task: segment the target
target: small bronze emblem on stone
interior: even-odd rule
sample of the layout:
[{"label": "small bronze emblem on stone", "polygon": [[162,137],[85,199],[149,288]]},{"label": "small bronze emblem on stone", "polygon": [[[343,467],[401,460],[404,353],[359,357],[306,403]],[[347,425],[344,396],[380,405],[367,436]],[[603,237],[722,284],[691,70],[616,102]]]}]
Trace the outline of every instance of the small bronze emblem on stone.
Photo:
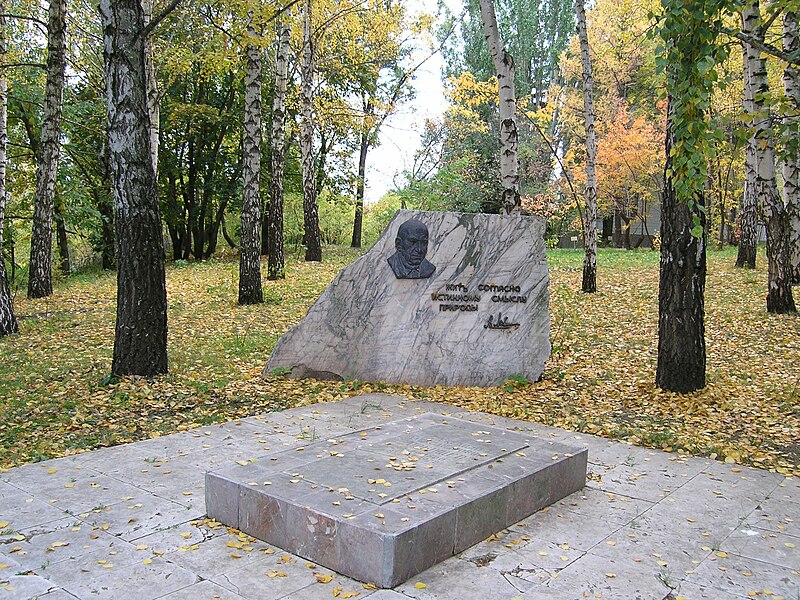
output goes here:
[{"label": "small bronze emblem on stone", "polygon": [[395,242],[396,252],[391,256],[387,260],[397,278],[410,279],[422,279],[431,277],[436,268],[432,263],[425,259],[427,251],[429,235],[428,230],[424,223],[416,219],[409,219],[399,226]]}]

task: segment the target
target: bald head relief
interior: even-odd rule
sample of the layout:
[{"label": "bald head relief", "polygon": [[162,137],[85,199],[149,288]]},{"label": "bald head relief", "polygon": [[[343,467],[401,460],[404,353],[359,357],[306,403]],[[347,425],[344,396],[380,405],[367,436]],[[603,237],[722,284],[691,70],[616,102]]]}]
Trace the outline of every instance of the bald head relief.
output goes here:
[{"label": "bald head relief", "polygon": [[403,279],[429,278],[435,270],[435,266],[425,259],[427,253],[429,238],[429,232],[424,223],[417,219],[409,219],[399,226],[395,242],[395,253],[387,259],[396,277]]}]

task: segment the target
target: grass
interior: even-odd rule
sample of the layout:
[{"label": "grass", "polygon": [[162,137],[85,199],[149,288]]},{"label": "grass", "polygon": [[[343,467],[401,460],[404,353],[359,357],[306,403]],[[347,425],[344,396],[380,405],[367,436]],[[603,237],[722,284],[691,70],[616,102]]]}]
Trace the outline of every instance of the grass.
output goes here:
[{"label": "grass", "polygon": [[288,262],[286,281],[265,282],[265,304],[245,307],[236,306],[238,266],[231,258],[168,266],[169,338],[170,374],[149,380],[139,378],[109,379],[115,311],[115,275],[92,271],[58,281],[53,297],[29,302],[19,291],[15,300],[22,333],[0,342],[0,468],[169,433],[204,424],[377,390],[404,394],[661,448],[800,474],[800,360],[800,318],[767,314],[764,309],[766,273],[763,258],[756,272],[733,269],[734,251],[710,252],[706,297],[708,365],[706,389],[682,396],[654,388],[657,335],[658,252],[602,249],[599,254],[598,293],[587,296],[579,292],[582,258],[580,250],[554,250],[549,253],[553,353],[542,382],[508,381],[496,388],[421,388],[372,382],[289,381],[279,373],[260,378],[267,357],[279,336],[299,320],[335,274],[358,254],[347,248],[328,248],[323,263]]}]

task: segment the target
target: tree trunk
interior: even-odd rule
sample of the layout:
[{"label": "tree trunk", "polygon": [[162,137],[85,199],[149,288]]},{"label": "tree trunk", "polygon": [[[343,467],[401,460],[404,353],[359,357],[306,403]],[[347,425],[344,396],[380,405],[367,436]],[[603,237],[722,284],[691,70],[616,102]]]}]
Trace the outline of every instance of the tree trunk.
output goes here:
[{"label": "tree trunk", "polygon": [[63,274],[68,275],[71,273],[70,259],[66,225],[64,219],[64,213],[63,198],[60,192],[56,189],[54,203],[54,215],[56,227],[56,237],[59,254],[59,269]]},{"label": "tree trunk", "polygon": [[311,0],[306,0],[303,21],[303,57],[301,73],[301,111],[300,136],[304,207],[304,238],[306,246],[305,261],[322,261],[321,244],[313,160],[313,110],[312,106],[314,55],[313,41],[311,31]]},{"label": "tree trunk", "polygon": [[501,202],[506,215],[519,210],[520,202],[518,163],[518,136],[516,118],[515,71],[513,58],[503,46],[498,27],[493,0],[480,0],[480,8],[484,30],[497,75],[499,86],[499,111],[500,125],[499,129],[501,192]]},{"label": "tree trunk", "polygon": [[591,61],[590,56],[584,4],[583,0],[575,0],[574,5],[576,16],[576,26],[581,48],[581,55],[586,141],[586,161],[585,170],[586,174],[584,224],[584,244],[585,254],[583,268],[582,291],[587,293],[596,292],[597,250],[596,227],[597,212],[596,167],[596,140],[595,129],[594,92]]},{"label": "tree trunk", "polygon": [[283,214],[283,188],[286,150],[285,141],[286,97],[288,78],[288,59],[291,28],[290,15],[283,16],[278,26],[279,32],[276,53],[275,80],[275,91],[273,99],[273,112],[271,134],[271,171],[268,228],[268,267],[267,276],[269,280],[277,280],[285,277]]},{"label": "tree trunk", "polygon": [[[797,133],[800,128],[800,68],[795,65],[787,64],[783,74],[784,90],[789,104],[794,111],[794,116],[790,118],[794,128],[793,139],[786,144],[786,156],[782,166],[787,209],[789,245],[789,259],[791,270],[791,280],[793,284],[800,285],[800,146],[798,148]],[[800,26],[798,22],[798,12],[786,10],[783,16],[783,50],[788,53],[800,52]]]},{"label": "tree trunk", "polygon": [[[756,156],[755,139],[752,135],[745,146],[745,173],[744,192],[739,215],[739,225],[740,233],[737,257],[735,267],[755,269],[757,250],[757,233]],[[755,51],[751,46],[743,43],[743,78],[744,82],[743,107],[745,114],[753,118],[755,109],[752,91],[751,56]],[[743,26],[742,32],[752,35],[752,21],[746,20],[744,11],[742,15]]]},{"label": "tree trunk", "polygon": [[118,247],[117,310],[112,372],[116,375],[138,375],[150,376],[167,372],[167,311],[163,238],[156,184],[151,152],[144,41],[140,34],[144,26],[144,14],[140,0],[101,0],[100,6],[104,35],[104,52],[107,93],[108,130],[111,176]]},{"label": "tree trunk", "polygon": [[[253,43],[248,43],[246,50],[246,59],[243,140],[243,201],[241,219],[238,304],[243,305],[263,303],[263,297],[260,266],[260,180],[261,158],[261,87],[261,74],[262,66],[261,49]],[[252,39],[256,34],[250,27],[247,35]]]},{"label": "tree trunk", "polygon": [[[752,97],[755,119],[751,126],[753,130],[750,141],[755,150],[756,192],[757,202],[765,222],[767,235],[768,281],[767,312],[784,313],[796,311],[791,288],[791,271],[789,263],[788,228],[788,215],[777,187],[775,161],[775,142],[771,112],[764,100],[769,91],[765,61],[759,50],[748,45],[747,54],[750,93]],[[760,13],[759,2],[755,0],[742,8],[743,31],[749,31],[757,39],[763,42],[765,33]]]},{"label": "tree trunk", "polygon": [[[158,182],[158,164],[160,121],[160,105],[155,66],[153,58],[154,54],[152,40],[152,32],[145,38],[145,65],[147,80],[147,100],[148,112],[150,117],[149,128],[150,151],[154,172]],[[142,0],[145,26],[152,20],[153,0]]]},{"label": "tree trunk", "polygon": [[59,157],[62,105],[65,71],[65,24],[66,0],[50,0],[48,18],[47,67],[41,137],[41,156],[37,165],[36,194],[31,239],[28,294],[28,298],[40,298],[52,295],[52,240],[54,196]]},{"label": "tree trunk", "polygon": [[[704,332],[704,292],[706,273],[706,247],[705,214],[700,208],[703,203],[703,197],[695,198],[696,207],[690,211],[687,202],[678,198],[672,181],[670,152],[672,145],[671,123],[668,123],[666,149],[665,181],[662,199],[659,298],[659,334],[656,385],[665,390],[682,393],[704,388],[706,359]],[[703,230],[700,238],[692,235],[693,214],[699,218]]]},{"label": "tree trunk", "polygon": [[[6,270],[3,249],[4,215],[6,196],[5,182],[8,138],[7,131],[7,83],[5,67],[0,62],[0,337],[19,332],[18,325],[14,312],[13,302]],[[6,52],[6,24],[5,19],[6,5],[5,1],[0,1],[0,56],[5,56]]]},{"label": "tree trunk", "polygon": [[365,178],[366,161],[369,146],[368,141],[368,133],[366,130],[366,124],[364,124],[364,129],[361,133],[357,183],[356,186],[356,199],[353,232],[351,246],[352,248],[361,248],[362,242],[363,212],[364,202]]}]

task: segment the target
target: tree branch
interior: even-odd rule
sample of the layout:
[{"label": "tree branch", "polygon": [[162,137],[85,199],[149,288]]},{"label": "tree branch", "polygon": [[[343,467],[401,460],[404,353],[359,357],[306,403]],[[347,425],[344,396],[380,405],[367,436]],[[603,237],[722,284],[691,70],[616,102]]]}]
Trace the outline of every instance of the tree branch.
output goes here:
[{"label": "tree branch", "polygon": [[789,54],[770,44],[761,41],[750,35],[740,31],[732,31],[728,30],[728,35],[745,43],[760,51],[780,59],[790,64],[800,67],[800,52],[796,52]]},{"label": "tree branch", "polygon": [[181,0],[172,0],[156,15],[150,21],[142,30],[139,34],[139,36],[145,38],[149,36],[152,32],[170,13],[174,11],[177,7]]}]

